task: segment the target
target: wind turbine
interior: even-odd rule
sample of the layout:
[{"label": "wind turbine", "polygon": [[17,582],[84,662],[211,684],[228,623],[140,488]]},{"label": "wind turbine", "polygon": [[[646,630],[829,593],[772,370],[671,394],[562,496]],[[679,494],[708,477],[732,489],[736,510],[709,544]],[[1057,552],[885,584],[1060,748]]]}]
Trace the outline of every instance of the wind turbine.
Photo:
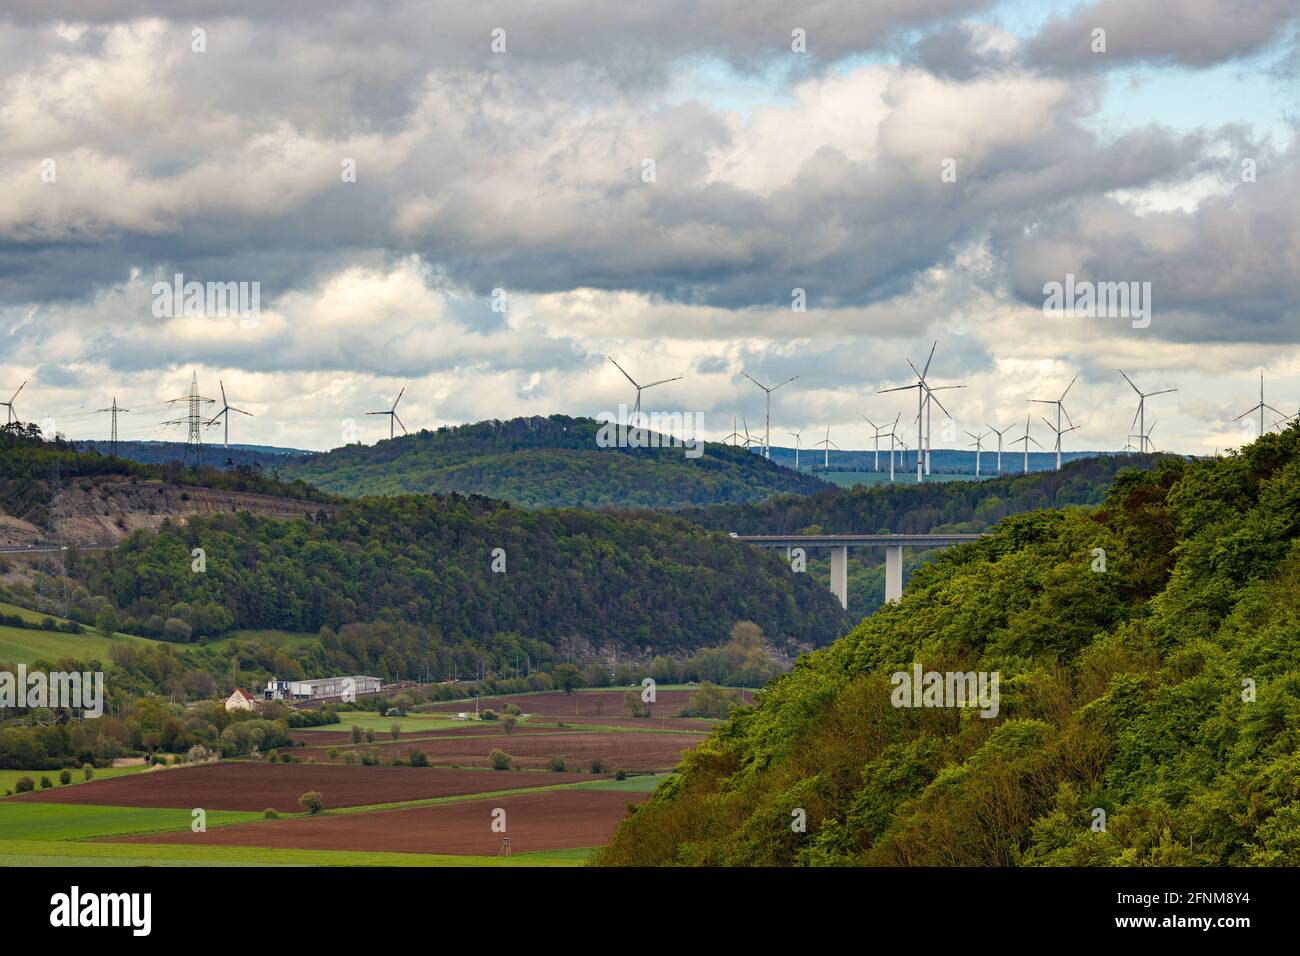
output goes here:
[{"label": "wind turbine", "polygon": [[639,415],[641,408],[641,394],[643,390],[647,389],[670,382],[680,380],[683,376],[679,376],[642,385],[638,384],[611,356],[606,356],[611,361],[636,389],[636,397],[633,412],[634,415]]},{"label": "wind turbine", "polygon": [[966,431],[966,433],[975,440],[971,445],[976,448],[977,458],[975,475],[979,478],[981,470],[982,439],[987,436],[983,434],[979,435]]},{"label": "wind turbine", "polygon": [[826,439],[816,443],[811,447],[824,446],[824,470],[828,470],[829,462],[829,448],[833,446],[838,450],[842,450],[837,444],[830,440],[829,436],[830,426],[828,423],[826,434]]},{"label": "wind turbine", "polygon": [[[880,389],[877,395],[889,392],[904,392],[908,389],[917,389],[917,484],[924,482],[924,475],[930,471],[930,450],[927,446],[927,413],[930,409],[931,388],[926,383],[926,376],[930,369],[930,364],[935,356],[935,349],[940,343],[936,341],[930,348],[930,358],[926,359],[926,368],[919,372],[909,358],[906,363],[911,365],[911,371],[917,372],[917,381],[912,385],[901,385],[893,389]],[[936,398],[945,415],[949,414],[948,409]],[[955,385],[949,385],[942,388],[959,388]]]},{"label": "wind turbine", "polygon": [[0,402],[0,405],[6,406],[8,411],[7,420],[7,424],[12,423],[22,424],[16,415],[14,408],[14,403],[18,395],[28,382],[25,380],[10,398],[9,402]]},{"label": "wind turbine", "polygon": [[1156,451],[1150,437],[1155,427],[1158,422],[1158,418],[1153,421],[1151,425],[1147,430],[1145,437],[1144,435],[1145,442],[1151,449],[1152,453],[1156,453]]},{"label": "wind turbine", "polygon": [[742,417],[742,427],[744,430],[744,447],[747,449],[758,443],[750,437],[747,427],[747,420]]},{"label": "wind turbine", "polygon": [[890,482],[893,483],[895,474],[894,465],[894,453],[895,439],[899,440],[896,432],[898,421],[901,416],[901,412],[896,415],[895,422],[891,425],[889,434],[890,442],[889,460],[890,462]]},{"label": "wind turbine", "polygon": [[741,437],[740,433],[737,431],[738,421],[737,416],[733,415],[733,432],[722,440],[724,445],[729,441],[734,447],[739,441]]},{"label": "wind turbine", "polygon": [[1056,470],[1060,471],[1061,441],[1062,434],[1078,429],[1079,426],[1071,424],[1069,428],[1061,429],[1043,416],[1042,420],[1056,435],[1056,441],[1055,448],[1057,456],[1057,461]]},{"label": "wind turbine", "polygon": [[1142,451],[1147,451],[1146,445],[1148,433],[1145,427],[1145,398],[1175,392],[1177,388],[1170,388],[1150,393],[1143,393],[1123,371],[1119,370],[1121,374],[1139,396],[1139,406],[1134,418],[1134,423],[1141,421],[1139,425],[1139,434],[1142,444]]},{"label": "wind turbine", "polygon": [[[1073,424],[1063,406],[1063,400],[1078,378],[1077,373],[1058,400],[1028,400],[1032,403],[1052,404],[1056,406],[1056,419],[1054,427],[1049,421],[1048,426],[1055,432],[1056,436],[1055,450],[1056,454],[1056,470],[1060,471],[1062,454],[1061,435],[1074,429]],[[1066,421],[1072,427],[1063,430],[1061,426],[1061,417],[1064,413]]]},{"label": "wind turbine", "polygon": [[229,405],[224,390],[224,383],[219,380],[219,384],[222,398],[223,408],[212,417],[213,418],[206,423],[210,426],[216,424],[217,420],[224,417],[224,438],[223,443],[225,447],[228,447],[228,441],[229,413],[233,411],[253,418],[252,414]]},{"label": "wind turbine", "polygon": [[766,393],[766,414],[765,437],[763,445],[765,458],[770,458],[770,423],[771,393],[798,378],[794,376],[772,387],[764,386],[746,372],[741,373]]},{"label": "wind turbine", "polygon": [[1259,403],[1232,420],[1235,422],[1259,410],[1260,420],[1260,435],[1265,434],[1264,413],[1266,409],[1280,415],[1286,415],[1283,412],[1265,403],[1264,398],[1263,371],[1261,368],[1260,375],[1260,399]]},{"label": "wind turbine", "polygon": [[404,434],[409,434],[396,412],[396,408],[404,394],[405,389],[404,385],[389,411],[373,411],[365,413],[368,415],[388,415],[390,418],[390,441],[394,436],[394,422],[402,427]]},{"label": "wind turbine", "polygon": [[1002,472],[1003,433],[1009,431],[1012,426],[1008,426],[1001,430],[999,430],[986,423],[986,426],[998,437],[997,450],[997,474],[1000,476]]},{"label": "wind turbine", "polygon": [[796,471],[800,471],[800,438],[803,429],[796,432],[789,432],[792,436],[796,438]]},{"label": "wind turbine", "polygon": [[1030,418],[1027,414],[1025,432],[1023,437],[1009,443],[1013,445],[1020,442],[1024,442],[1024,456],[1023,473],[1028,474],[1029,441],[1042,448],[1041,444],[1035,439],[1030,436],[1029,428],[1030,426]]},{"label": "wind turbine", "polygon": [[873,437],[874,447],[874,471],[880,472],[879,453],[880,455],[879,444],[880,438],[885,437],[882,426],[878,426],[864,415],[863,419],[872,427],[875,433]]}]

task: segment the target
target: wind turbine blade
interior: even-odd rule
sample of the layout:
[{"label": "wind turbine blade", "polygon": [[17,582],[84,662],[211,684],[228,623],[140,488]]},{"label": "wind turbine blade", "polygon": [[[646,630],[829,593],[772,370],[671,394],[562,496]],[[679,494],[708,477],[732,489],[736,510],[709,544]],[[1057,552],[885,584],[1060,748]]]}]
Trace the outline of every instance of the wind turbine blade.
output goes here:
[{"label": "wind turbine blade", "polygon": [[224,390],[224,384],[222,380],[219,380],[219,385],[222,397],[222,401],[223,405],[228,407],[228,402]]},{"label": "wind turbine blade", "polygon": [[924,377],[920,370],[919,371],[909,358],[906,360],[909,365],[913,370],[917,377],[919,382],[924,383]]},{"label": "wind turbine blade", "polygon": [[935,397],[931,394],[929,389],[927,387],[927,396],[935,402],[948,418],[952,418],[951,414],[937,397]]},{"label": "wind turbine blade", "polygon": [[746,372],[742,371],[742,375],[748,379],[761,389],[765,391],[769,391],[766,386],[764,386],[754,378]]},{"label": "wind turbine blade", "polygon": [[914,383],[913,385],[884,389],[878,391],[877,394],[880,394],[908,390],[919,387]]},{"label": "wind turbine blade", "polygon": [[248,412],[241,409],[236,408],[227,406],[226,411],[234,411],[253,418],[253,414]]},{"label": "wind turbine blade", "polygon": [[405,387],[403,386],[394,402],[391,410],[395,412],[397,406],[404,394]]},{"label": "wind turbine blade", "polygon": [[779,384],[772,387],[769,391],[774,391],[795,380],[799,377],[797,376],[792,376],[792,377],[784,381]]},{"label": "wind turbine blade", "polygon": [[1059,401],[1063,401],[1066,396],[1079,377],[1078,374],[1076,374],[1058,400]]},{"label": "wind turbine blade", "polygon": [[640,387],[643,390],[674,381],[681,380],[683,376],[678,376],[672,378],[656,381]]},{"label": "wind turbine blade", "polygon": [[1053,400],[1026,400],[1032,403],[1055,404],[1057,403]]},{"label": "wind turbine blade", "polygon": [[389,411],[371,411],[364,414],[371,415],[387,415],[392,413]]},{"label": "wind turbine blade", "polygon": [[399,416],[393,411],[392,416],[403,429],[404,434],[409,434],[409,433],[402,422]]},{"label": "wind turbine blade", "polygon": [[12,405],[16,399],[18,395],[23,389],[27,383],[26,379],[15,392],[9,401],[9,402],[3,404]]},{"label": "wind turbine blade", "polygon": [[607,355],[607,357],[625,377],[628,381],[634,385],[634,387],[641,388],[624,369],[612,357]]},{"label": "wind turbine blade", "polygon": [[1068,424],[1072,426],[1074,424],[1071,419],[1068,413],[1063,404],[1060,404],[1061,411],[1064,415]]},{"label": "wind turbine blade", "polygon": [[924,380],[932,361],[935,350],[937,347],[937,339],[933,344],[925,365],[924,371],[920,377]]},{"label": "wind turbine blade", "polygon": [[1129,428],[1131,428],[1137,423],[1138,419],[1142,412],[1142,403],[1140,402],[1138,409],[1135,414]]},{"label": "wind turbine blade", "polygon": [[1051,431],[1056,432],[1054,425],[1050,421],[1045,418],[1041,418],[1044,422]]},{"label": "wind turbine blade", "polygon": [[1149,394],[1145,397],[1149,397],[1175,392],[1179,390],[1176,388],[1170,388],[1155,392]]},{"label": "wind turbine blade", "polygon": [[1142,395],[1141,391],[1138,388],[1122,369],[1118,369],[1119,372],[1130,385],[1137,394]]}]

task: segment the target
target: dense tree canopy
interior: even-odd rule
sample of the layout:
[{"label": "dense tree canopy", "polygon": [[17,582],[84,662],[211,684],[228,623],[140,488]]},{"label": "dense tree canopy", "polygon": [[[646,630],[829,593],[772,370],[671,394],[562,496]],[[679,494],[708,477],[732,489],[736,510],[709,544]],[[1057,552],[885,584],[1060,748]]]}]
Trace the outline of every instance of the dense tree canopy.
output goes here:
[{"label": "dense tree canopy", "polygon": [[[604,864],[1183,865],[1298,865],[1300,856],[1300,428],[1293,427],[1218,461],[1162,460],[1153,473],[1122,473],[1101,507],[1042,511],[1007,518],[985,541],[945,553],[917,572],[901,603],[877,612],[829,648],[807,655],[683,760],[683,772],[634,813],[596,860]],[[916,664],[928,671],[1000,674],[1000,709],[991,719],[964,708],[894,706],[895,675]],[[798,810],[806,813],[806,832],[790,825]]]}]

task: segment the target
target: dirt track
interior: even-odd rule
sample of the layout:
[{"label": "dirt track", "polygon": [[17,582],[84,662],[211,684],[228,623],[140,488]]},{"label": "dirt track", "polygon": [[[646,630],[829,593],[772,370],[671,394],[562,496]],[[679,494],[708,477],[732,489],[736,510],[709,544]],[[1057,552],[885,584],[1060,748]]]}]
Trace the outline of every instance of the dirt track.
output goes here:
[{"label": "dirt track", "polygon": [[156,771],[13,796],[9,800],[79,804],[218,809],[259,811],[270,807],[283,812],[299,812],[298,797],[310,790],[321,792],[326,808],[397,802],[602,779],[590,774],[302,764],[223,762],[206,766]]},{"label": "dirt track", "polygon": [[496,855],[502,848],[502,834],[491,830],[493,809],[504,808],[513,853],[604,845],[626,812],[626,805],[647,799],[647,794],[588,790],[568,790],[470,801],[400,810],[272,821],[216,827],[204,833],[181,831],[166,834],[113,839],[104,842],[244,846],[275,848],[439,853],[463,855]]}]

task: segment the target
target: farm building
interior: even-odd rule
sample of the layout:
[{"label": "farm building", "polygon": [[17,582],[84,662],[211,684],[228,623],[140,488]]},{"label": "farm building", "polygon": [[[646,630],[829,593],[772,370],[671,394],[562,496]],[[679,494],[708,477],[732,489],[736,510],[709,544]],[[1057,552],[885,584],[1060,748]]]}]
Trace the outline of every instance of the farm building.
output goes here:
[{"label": "farm building", "polygon": [[243,688],[236,688],[235,690],[225,702],[225,709],[229,711],[242,710],[252,710],[255,705],[255,698]]},{"label": "farm building", "polygon": [[302,700],[340,698],[354,700],[363,696],[378,693],[383,685],[381,679],[368,676],[353,675],[299,681],[269,680],[264,691],[266,700]]}]

